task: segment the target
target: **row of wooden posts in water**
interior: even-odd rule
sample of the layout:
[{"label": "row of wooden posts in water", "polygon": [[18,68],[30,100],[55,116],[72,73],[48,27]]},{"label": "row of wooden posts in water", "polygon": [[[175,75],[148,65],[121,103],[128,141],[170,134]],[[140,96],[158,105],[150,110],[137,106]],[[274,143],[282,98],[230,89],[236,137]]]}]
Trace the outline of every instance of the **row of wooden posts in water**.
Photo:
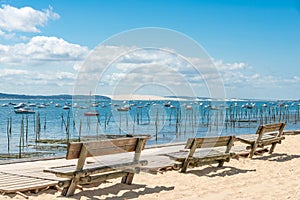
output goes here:
[{"label": "row of wooden posts in water", "polygon": [[[66,136],[65,140],[67,144],[71,137],[71,127],[78,132],[78,140],[81,140],[84,123],[86,123],[86,129],[90,131],[95,127],[94,132],[98,138],[101,127],[105,131],[108,126],[114,121],[113,126],[118,126],[119,134],[127,133],[134,134],[144,134],[138,132],[138,125],[144,125],[151,126],[152,133],[148,133],[157,141],[159,138],[164,136],[163,127],[171,127],[175,135],[194,133],[200,127],[211,129],[213,126],[215,131],[219,128],[241,128],[282,121],[289,123],[296,123],[300,121],[300,115],[299,106],[291,110],[287,107],[269,106],[257,106],[250,108],[243,108],[235,106],[223,107],[216,108],[212,107],[207,108],[192,106],[193,107],[169,108],[162,107],[152,108],[154,112],[137,108],[133,115],[130,110],[125,112],[111,112],[108,114],[95,116],[97,120],[92,120],[92,117],[77,118],[68,111],[67,116],[61,115],[61,126]],[[23,115],[20,122],[19,153],[19,158],[22,158],[22,149],[28,145],[29,136],[29,119],[28,115]],[[37,143],[41,140],[41,129],[47,130],[47,119],[46,114],[43,118],[43,124],[41,118],[39,111],[33,118],[33,125],[35,138],[30,138]],[[13,127],[13,120],[11,115],[7,120],[7,151],[10,152],[10,143]],[[79,126],[75,120],[79,120]]]}]

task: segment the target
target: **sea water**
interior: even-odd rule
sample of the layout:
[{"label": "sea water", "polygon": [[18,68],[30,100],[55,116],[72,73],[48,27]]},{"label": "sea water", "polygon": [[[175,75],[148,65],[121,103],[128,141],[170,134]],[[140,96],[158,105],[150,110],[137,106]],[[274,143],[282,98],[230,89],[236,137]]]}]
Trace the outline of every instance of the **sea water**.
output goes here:
[{"label": "sea water", "polygon": [[[287,122],[286,130],[294,130],[299,129],[300,122],[299,109],[300,105],[299,101],[267,101],[241,100],[213,101],[210,99],[205,99],[193,101],[113,101],[106,99],[95,99],[93,103],[89,102],[76,102],[71,99],[6,99],[0,100],[0,154],[12,154],[36,152],[42,152],[56,155],[65,153],[65,148],[35,148],[47,144],[36,143],[36,139],[43,140],[57,140],[76,139],[99,138],[105,135],[117,135],[121,136],[126,134],[141,135],[148,135],[147,145],[180,142],[185,142],[187,138],[192,137],[226,135],[233,135],[249,133],[255,133],[259,124],[271,123],[281,121]],[[35,114],[16,114],[14,106],[20,103],[24,103],[30,110],[34,110]],[[97,111],[100,116],[85,116],[84,113],[88,111]],[[119,111],[120,108],[130,107],[129,111]],[[70,109],[63,109],[66,105]],[[39,128],[39,136],[36,135]]]}]

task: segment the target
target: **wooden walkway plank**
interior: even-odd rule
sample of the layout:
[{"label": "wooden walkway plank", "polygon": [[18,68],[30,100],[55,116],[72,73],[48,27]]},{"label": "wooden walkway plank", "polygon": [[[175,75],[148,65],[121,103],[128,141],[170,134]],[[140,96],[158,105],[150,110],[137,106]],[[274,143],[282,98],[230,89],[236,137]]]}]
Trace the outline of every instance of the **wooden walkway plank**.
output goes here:
[{"label": "wooden walkway plank", "polygon": [[37,190],[57,185],[57,180],[50,180],[44,179],[37,177],[33,177],[25,176],[17,174],[13,174],[0,172],[1,181],[0,182],[0,192],[5,194],[12,193],[22,192],[24,191]]}]

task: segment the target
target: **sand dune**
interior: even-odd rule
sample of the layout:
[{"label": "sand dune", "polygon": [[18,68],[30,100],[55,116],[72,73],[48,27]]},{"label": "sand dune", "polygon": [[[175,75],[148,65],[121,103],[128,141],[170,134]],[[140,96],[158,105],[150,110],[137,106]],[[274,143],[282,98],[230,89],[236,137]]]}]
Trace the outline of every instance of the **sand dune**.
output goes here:
[{"label": "sand dune", "polygon": [[151,95],[146,95],[128,94],[129,95],[123,94],[125,95],[104,95],[114,100],[140,100],[149,101],[153,100],[160,101],[179,101],[184,100],[186,99],[178,98],[172,98],[159,96]]},{"label": "sand dune", "polygon": [[[46,190],[37,194],[27,194],[30,199],[38,199],[42,200],[53,199],[99,199],[114,200],[129,199],[152,200],[164,199],[165,200],[215,199],[256,199],[291,199],[300,200],[300,150],[299,146],[300,142],[300,135],[291,135],[286,137],[282,144],[277,146],[274,153],[270,155],[266,153],[262,156],[256,156],[252,159],[245,158],[233,159],[221,168],[207,166],[191,169],[185,174],[180,173],[177,171],[168,171],[163,173],[153,174],[143,172],[135,176],[134,185],[124,185],[119,183],[119,179],[112,180],[112,182],[102,184],[98,186],[89,187],[85,187],[83,191],[77,190],[75,195],[69,198],[61,197],[59,192],[53,189]],[[0,197],[2,199],[25,199],[18,195],[6,195]]]}]

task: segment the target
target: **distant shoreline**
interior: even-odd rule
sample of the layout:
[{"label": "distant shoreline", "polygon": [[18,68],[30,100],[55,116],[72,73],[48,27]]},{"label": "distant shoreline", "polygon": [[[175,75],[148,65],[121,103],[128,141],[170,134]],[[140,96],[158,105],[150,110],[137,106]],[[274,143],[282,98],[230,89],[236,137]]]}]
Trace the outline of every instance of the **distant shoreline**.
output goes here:
[{"label": "distant shoreline", "polygon": [[[168,101],[213,101],[211,100],[218,101],[296,101],[294,102],[300,101],[300,99],[258,99],[252,98],[254,99],[244,98],[246,99],[240,98],[234,98],[216,99],[208,97],[203,97],[173,96],[168,96],[146,95],[141,95],[137,94],[131,95],[132,94],[112,95],[103,95],[95,94],[97,95],[92,95],[94,99],[95,98],[120,101],[128,100],[155,101],[163,100]],[[48,95],[36,95],[22,94],[18,94],[0,93],[0,100],[8,100],[31,99],[73,99],[74,97],[79,98],[86,98],[89,96],[88,94],[84,95],[58,94]]]}]

